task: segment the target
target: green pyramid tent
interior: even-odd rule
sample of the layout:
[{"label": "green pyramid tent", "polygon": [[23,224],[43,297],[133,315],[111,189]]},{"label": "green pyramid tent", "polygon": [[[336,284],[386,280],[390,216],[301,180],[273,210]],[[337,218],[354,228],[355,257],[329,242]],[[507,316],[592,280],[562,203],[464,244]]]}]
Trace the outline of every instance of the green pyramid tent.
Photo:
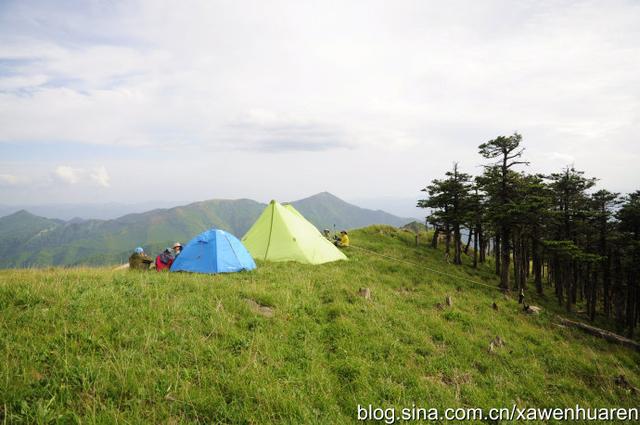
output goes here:
[{"label": "green pyramid tent", "polygon": [[243,244],[255,259],[271,261],[294,261],[310,264],[320,264],[328,262],[347,259],[347,257],[320,233],[313,224],[308,221],[291,205],[283,206],[275,201],[271,201],[257,220],[242,239]]}]

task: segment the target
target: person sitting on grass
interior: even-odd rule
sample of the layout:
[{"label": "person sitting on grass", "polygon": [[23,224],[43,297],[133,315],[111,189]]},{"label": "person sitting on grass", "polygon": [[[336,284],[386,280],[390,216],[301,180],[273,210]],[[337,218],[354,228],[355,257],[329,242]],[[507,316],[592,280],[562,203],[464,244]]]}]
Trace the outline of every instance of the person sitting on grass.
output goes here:
[{"label": "person sitting on grass", "polygon": [[174,256],[176,259],[181,252],[182,252],[183,248],[183,246],[178,242],[176,242],[173,247]]},{"label": "person sitting on grass", "polygon": [[175,258],[173,254],[171,249],[167,247],[161,254],[157,256],[155,261],[156,271],[161,272],[159,271],[169,270]]},{"label": "person sitting on grass", "polygon": [[348,234],[346,230],[342,230],[340,233],[340,238],[336,240],[334,244],[338,247],[349,247],[350,242],[349,239]]},{"label": "person sitting on grass", "polygon": [[132,270],[149,270],[150,266],[153,261],[152,258],[146,255],[142,247],[136,247],[134,252],[129,258],[129,268]]}]

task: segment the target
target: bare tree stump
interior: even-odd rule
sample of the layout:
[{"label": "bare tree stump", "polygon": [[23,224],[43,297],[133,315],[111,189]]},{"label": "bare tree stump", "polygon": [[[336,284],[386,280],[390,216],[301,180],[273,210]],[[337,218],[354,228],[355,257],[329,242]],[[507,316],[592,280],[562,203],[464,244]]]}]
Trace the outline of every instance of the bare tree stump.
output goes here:
[{"label": "bare tree stump", "polygon": [[614,382],[619,386],[625,390],[629,391],[633,394],[640,392],[640,390],[629,383],[625,376],[626,375],[619,375],[614,378]]},{"label": "bare tree stump", "polygon": [[497,348],[503,347],[505,344],[504,340],[503,340],[498,336],[495,337],[490,343],[489,345],[488,352],[493,353],[497,350]]},{"label": "bare tree stump", "polygon": [[525,290],[521,289],[519,294],[519,298],[518,303],[523,305],[525,297],[524,291]]}]

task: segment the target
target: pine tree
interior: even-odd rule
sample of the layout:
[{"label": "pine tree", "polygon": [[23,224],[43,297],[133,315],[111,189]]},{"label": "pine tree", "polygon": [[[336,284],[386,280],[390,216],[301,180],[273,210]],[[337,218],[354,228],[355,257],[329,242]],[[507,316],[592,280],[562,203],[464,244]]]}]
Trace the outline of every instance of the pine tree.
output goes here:
[{"label": "pine tree", "polygon": [[489,198],[488,205],[490,216],[498,232],[500,256],[500,287],[504,290],[510,290],[509,276],[511,256],[512,208],[512,202],[515,196],[517,174],[512,168],[518,165],[529,163],[520,159],[525,148],[520,148],[522,137],[518,132],[510,136],[500,136],[479,146],[479,152],[485,159],[497,159],[498,161],[486,166],[482,181],[483,187]]},{"label": "pine tree", "polygon": [[430,198],[418,201],[418,206],[433,209],[430,218],[431,221],[443,223],[446,240],[446,253],[449,254],[450,246],[450,235],[453,231],[453,238],[454,252],[453,263],[458,265],[462,263],[462,257],[461,228],[464,224],[468,214],[468,206],[470,194],[470,180],[471,178],[469,174],[459,172],[457,163],[454,163],[453,169],[445,174],[446,178],[442,180],[433,180],[432,183],[423,190],[428,193]]},{"label": "pine tree", "polygon": [[550,222],[550,232],[546,245],[554,255],[552,262],[552,271],[559,303],[565,302],[567,311],[571,311],[572,307],[576,302],[580,284],[578,280],[584,262],[594,261],[595,257],[589,256],[589,239],[591,235],[588,228],[588,222],[591,212],[589,198],[587,191],[595,185],[596,179],[584,177],[584,172],[576,170],[572,167],[567,167],[560,173],[553,173],[547,177],[553,198],[553,206]]},{"label": "pine tree", "polygon": [[626,280],[626,292],[620,287],[620,291],[617,295],[618,300],[618,310],[624,310],[624,314],[619,314],[618,321],[622,322],[624,316],[624,324],[627,329],[629,337],[632,337],[635,329],[640,319],[640,279],[637,277],[640,272],[640,190],[630,194],[625,198],[624,203],[618,212],[617,217],[620,222],[619,229],[625,237],[623,247],[626,258],[618,260],[622,263],[623,274],[623,279]]},{"label": "pine tree", "polygon": [[590,289],[589,306],[588,310],[591,321],[595,320],[597,301],[598,285],[598,281],[602,281],[602,287],[603,309],[606,317],[610,317],[611,305],[611,242],[614,225],[612,221],[614,214],[614,210],[619,203],[619,194],[610,192],[604,189],[596,192],[591,195],[592,208],[594,212],[593,219],[593,226],[595,227],[597,236],[597,252],[602,258],[597,274]]}]

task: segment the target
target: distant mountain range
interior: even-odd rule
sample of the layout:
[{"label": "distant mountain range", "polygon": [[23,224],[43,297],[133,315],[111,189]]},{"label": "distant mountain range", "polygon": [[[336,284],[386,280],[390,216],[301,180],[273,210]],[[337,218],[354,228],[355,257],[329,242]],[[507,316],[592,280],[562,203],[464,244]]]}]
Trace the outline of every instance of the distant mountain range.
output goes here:
[{"label": "distant mountain range", "polygon": [[[213,227],[225,230],[242,237],[267,205],[248,199],[233,200],[210,200],[168,209],[157,209],[141,213],[129,214],[113,220],[93,220],[74,219],[66,221],[41,217],[22,210],[0,218],[0,268],[58,265],[98,265],[124,262],[135,246],[143,246],[149,253],[155,253],[176,241],[185,242],[206,229]],[[307,198],[292,202],[295,208],[320,229],[340,230],[361,227],[373,224],[385,224],[401,226],[411,221],[382,211],[365,209],[348,203],[327,192],[323,192]]]},{"label": "distant mountain range", "polygon": [[117,218],[128,214],[137,213],[142,213],[153,209],[166,208],[171,208],[181,204],[179,201],[146,201],[148,202],[128,203],[118,203],[114,202],[96,203],[76,203],[13,205],[6,205],[0,204],[0,217],[12,214],[21,210],[25,210],[35,215],[51,218],[55,218],[67,221],[73,219],[97,219],[108,220]]}]

